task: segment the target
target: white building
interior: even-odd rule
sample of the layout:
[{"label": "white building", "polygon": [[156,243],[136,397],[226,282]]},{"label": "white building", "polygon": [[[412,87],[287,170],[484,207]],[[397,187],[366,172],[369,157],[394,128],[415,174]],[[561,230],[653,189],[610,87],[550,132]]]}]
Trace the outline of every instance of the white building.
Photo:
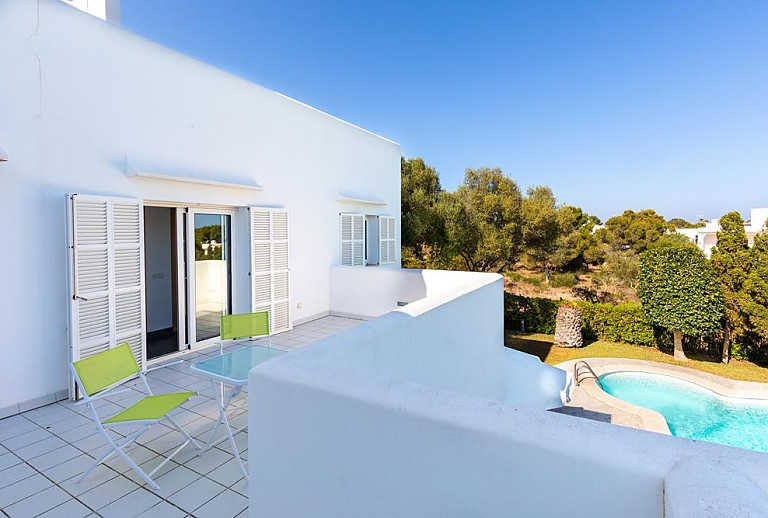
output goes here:
[{"label": "white building", "polygon": [[[678,232],[686,236],[693,242],[709,257],[712,249],[716,245],[717,239],[717,234],[720,230],[719,219],[711,219],[702,227],[686,229],[677,229]],[[749,246],[753,246],[754,237],[766,228],[766,221],[768,221],[768,208],[753,208],[750,212],[750,219],[745,222],[745,230],[748,240]]]},{"label": "white building", "polygon": [[[270,308],[276,332],[329,313],[330,268],[342,264],[398,269],[400,261],[400,147],[396,143],[279,94],[158,45],[54,0],[1,0],[0,5],[0,144],[8,159],[0,162],[0,217],[14,245],[0,253],[0,269],[5,273],[2,312],[6,358],[0,365],[0,379],[6,380],[0,395],[0,417],[67,397],[69,357],[76,358],[128,341],[142,365],[212,344],[218,334],[218,314]],[[112,2],[75,2],[105,12]]]},{"label": "white building", "polygon": [[[609,516],[678,518],[711,515],[766,516],[768,481],[763,454],[633,430],[544,411],[563,404],[571,376],[526,354],[503,348],[503,277],[493,274],[400,269],[400,149],[397,144],[307,106],[142,39],[54,0],[0,0],[0,216],[11,244],[0,255],[4,275],[0,418],[68,397],[67,367],[70,361],[128,341],[143,367],[214,344],[219,313],[269,309],[276,332],[331,313],[371,319],[250,370],[248,397],[249,512],[251,517],[362,516]],[[111,0],[77,0],[78,7],[109,20]],[[27,484],[27,498],[36,498],[34,486]],[[89,490],[113,492],[106,483]]]}]

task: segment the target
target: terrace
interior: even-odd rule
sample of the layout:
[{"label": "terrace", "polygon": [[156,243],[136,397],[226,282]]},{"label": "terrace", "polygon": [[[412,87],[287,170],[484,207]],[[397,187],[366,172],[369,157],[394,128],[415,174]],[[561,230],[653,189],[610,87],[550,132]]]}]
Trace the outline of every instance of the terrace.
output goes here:
[{"label": "terrace", "polygon": [[[103,447],[81,406],[61,402],[0,421],[0,509],[9,516],[349,516],[445,516],[461,509],[472,515],[573,516],[612,515],[681,517],[698,516],[707,509],[744,509],[743,516],[760,516],[766,508],[764,454],[636,430],[544,411],[561,406],[569,385],[566,373],[525,354],[503,348],[502,277],[493,274],[331,267],[330,316],[305,324],[273,338],[273,345],[293,351],[251,369],[247,391],[239,398],[249,411],[231,420],[233,425],[251,430],[234,435],[251,475],[247,482],[225,442],[200,456],[190,447],[154,477],[162,489],[151,491],[120,459],[111,459],[78,484],[74,480]],[[175,418],[198,440],[213,427],[218,410],[213,385],[190,372],[188,363],[218,354],[215,349],[189,355],[186,362],[149,372],[151,387],[159,392],[187,389],[203,392],[176,411]],[[160,424],[142,437],[130,453],[144,469],[158,465],[158,456],[179,444],[179,435]],[[125,407],[139,394],[128,392],[104,401],[100,410],[108,415]],[[551,487],[567,492],[569,498],[547,499]],[[372,318],[346,318],[356,312]]]},{"label": "terrace", "polygon": [[[86,412],[86,407],[66,401],[32,410],[0,421],[0,511],[11,517],[39,516],[67,517],[100,516],[225,517],[248,516],[248,486],[226,442],[199,456],[191,447],[160,470],[156,479],[161,488],[160,492],[149,490],[121,459],[113,458],[97,468],[79,485],[75,482],[79,475],[103,449],[104,443]],[[198,377],[189,369],[190,363],[218,354],[218,347],[186,355],[185,361],[149,372],[147,377],[151,387],[156,393],[190,390],[200,393],[174,414],[179,423],[198,440],[206,437],[218,416],[214,388],[208,380]],[[280,349],[295,350],[317,340],[357,325],[362,320],[330,316],[297,326],[293,330],[272,337],[272,345]],[[179,434],[163,424],[158,424],[126,451],[146,470],[160,463],[159,454],[163,454],[180,443]],[[107,416],[128,406],[141,397],[136,390],[103,399],[99,404],[99,412]],[[243,460],[248,458],[247,431],[235,435]],[[246,415],[231,420],[235,427],[245,427]],[[227,346],[226,351],[243,346],[240,342]],[[264,338],[254,343],[265,343]]]}]

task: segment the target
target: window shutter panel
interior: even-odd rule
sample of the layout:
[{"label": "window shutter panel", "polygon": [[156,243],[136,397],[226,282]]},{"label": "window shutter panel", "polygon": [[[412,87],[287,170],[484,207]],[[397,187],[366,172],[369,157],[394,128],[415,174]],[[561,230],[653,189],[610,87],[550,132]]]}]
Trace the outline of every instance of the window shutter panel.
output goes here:
[{"label": "window shutter panel", "polygon": [[365,243],[364,216],[360,214],[341,213],[340,218],[341,256],[341,264],[345,266],[363,266],[365,261]]},{"label": "window shutter panel", "polygon": [[380,264],[395,263],[396,255],[395,224],[395,218],[388,216],[379,216],[380,246]]},{"label": "window shutter panel", "polygon": [[251,266],[252,288],[252,312],[268,311],[270,316],[270,329],[273,334],[293,328],[290,316],[290,265],[288,239],[289,233],[288,212],[281,210],[251,207]]},{"label": "window shutter panel", "polygon": [[140,200],[78,195],[68,196],[70,284],[70,336],[71,360],[76,361],[124,343],[129,344],[140,367],[145,369],[145,327],[143,249],[143,207]]}]

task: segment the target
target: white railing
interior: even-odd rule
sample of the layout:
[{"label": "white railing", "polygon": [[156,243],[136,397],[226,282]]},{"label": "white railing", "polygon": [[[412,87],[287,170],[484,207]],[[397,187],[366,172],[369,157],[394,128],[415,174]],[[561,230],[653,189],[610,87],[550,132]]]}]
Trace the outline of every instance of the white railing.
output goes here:
[{"label": "white railing", "polygon": [[[664,493],[665,480],[682,459],[698,456],[711,468],[709,479],[724,485],[716,498],[743,498],[733,479],[734,466],[758,488],[745,497],[760,506],[760,495],[768,488],[765,455],[614,426],[544,411],[559,395],[566,382],[530,356],[505,352],[503,345],[503,285],[498,275],[366,269],[332,270],[331,310],[378,317],[252,369],[249,379],[249,418],[250,512],[252,517],[349,516],[383,517],[402,516],[621,516],[625,518],[662,516],[664,507],[678,509],[682,497],[679,471],[672,473],[670,490]],[[691,480],[691,494],[701,495],[701,480]],[[411,303],[389,312],[400,300]]]}]

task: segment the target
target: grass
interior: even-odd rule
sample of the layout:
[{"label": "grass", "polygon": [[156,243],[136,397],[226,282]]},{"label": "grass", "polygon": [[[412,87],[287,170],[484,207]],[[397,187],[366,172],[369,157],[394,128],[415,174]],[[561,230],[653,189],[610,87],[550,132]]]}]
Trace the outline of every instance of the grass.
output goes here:
[{"label": "grass", "polygon": [[721,363],[717,358],[689,356],[689,360],[685,362],[675,360],[671,354],[664,353],[656,348],[629,344],[600,341],[595,341],[581,348],[560,348],[553,345],[553,335],[537,334],[520,335],[513,333],[506,333],[505,346],[537,356],[543,361],[549,364],[556,364],[573,359],[605,357],[637,359],[677,365],[690,368],[736,380],[768,383],[768,369],[747,361],[733,360],[727,365]]}]

